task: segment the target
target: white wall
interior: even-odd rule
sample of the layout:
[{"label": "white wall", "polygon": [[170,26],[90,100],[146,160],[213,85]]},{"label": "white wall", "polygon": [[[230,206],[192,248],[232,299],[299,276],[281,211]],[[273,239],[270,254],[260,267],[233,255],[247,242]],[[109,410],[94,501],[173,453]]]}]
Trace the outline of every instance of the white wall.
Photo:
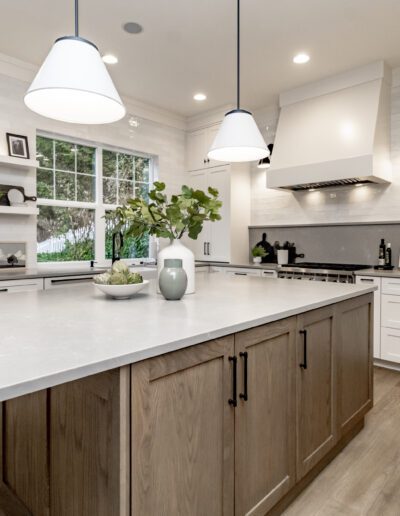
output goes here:
[{"label": "white wall", "polygon": [[[292,225],[310,223],[349,222],[390,221],[400,221],[400,71],[400,67],[393,71],[391,120],[391,151],[393,170],[393,181],[389,186],[369,185],[361,188],[347,187],[310,192],[295,193],[275,191],[266,188],[266,172],[253,167],[252,174],[251,208],[251,225],[261,225],[288,224]],[[274,138],[278,116],[278,110],[276,106],[253,113],[268,143]],[[267,134],[265,130],[266,125],[270,126]]]},{"label": "white wall", "polygon": [[[23,102],[23,97],[28,85],[25,81],[0,74],[0,154],[8,154],[5,133],[9,132],[28,136],[31,157],[35,157],[35,139],[36,131],[40,130],[77,138],[93,142],[101,143],[151,154],[158,157],[158,177],[167,184],[169,193],[174,192],[184,183],[185,134],[183,129],[178,127],[180,123],[156,122],[142,118],[139,128],[131,130],[126,118],[119,122],[102,126],[86,126],[67,124],[50,120],[36,115],[27,109]],[[27,256],[27,264],[30,268],[36,264],[36,216],[0,216],[0,241],[24,241],[28,243]],[[0,184],[11,184],[25,187],[27,195],[34,195],[36,191],[36,182],[35,171],[25,172],[10,170],[0,167]]]}]

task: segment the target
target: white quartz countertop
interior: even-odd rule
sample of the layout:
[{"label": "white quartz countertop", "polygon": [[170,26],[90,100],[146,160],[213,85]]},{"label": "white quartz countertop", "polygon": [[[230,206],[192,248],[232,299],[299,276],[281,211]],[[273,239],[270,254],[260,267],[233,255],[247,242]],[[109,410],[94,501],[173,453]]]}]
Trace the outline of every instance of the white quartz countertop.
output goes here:
[{"label": "white quartz countertop", "polygon": [[268,279],[244,276],[232,277],[210,273],[196,278],[198,291],[180,301],[167,301],[155,292],[155,280],[150,283],[143,292],[128,300],[114,300],[106,297],[92,285],[74,286],[46,291],[11,293],[0,298],[0,402],[8,399],[175,350],[297,314],[373,291],[375,286]]}]

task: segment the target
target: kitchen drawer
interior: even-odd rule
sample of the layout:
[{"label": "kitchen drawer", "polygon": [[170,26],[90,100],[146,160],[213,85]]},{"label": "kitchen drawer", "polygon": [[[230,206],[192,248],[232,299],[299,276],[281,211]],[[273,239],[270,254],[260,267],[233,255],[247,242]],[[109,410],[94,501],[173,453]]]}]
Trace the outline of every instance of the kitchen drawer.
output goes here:
[{"label": "kitchen drawer", "polygon": [[36,278],[38,279],[16,280],[11,280],[7,281],[7,280],[0,281],[0,293],[24,292],[29,291],[43,290],[43,278]]},{"label": "kitchen drawer", "polygon": [[361,276],[356,276],[356,284],[369,285],[373,285],[378,287],[378,290],[374,291],[374,315],[373,319],[374,323],[373,338],[373,354],[374,358],[381,358],[381,291],[381,277]]},{"label": "kitchen drawer", "polygon": [[198,273],[208,273],[209,271],[209,266],[207,265],[205,266],[196,266],[195,270],[197,274]]},{"label": "kitchen drawer", "polygon": [[261,270],[257,269],[245,268],[227,268],[226,270],[226,274],[234,275],[239,276],[253,276],[260,277],[261,275]]},{"label": "kitchen drawer", "polygon": [[225,267],[211,266],[210,268],[210,272],[221,273],[225,273],[226,271],[225,272]]},{"label": "kitchen drawer", "polygon": [[381,359],[394,362],[400,362],[400,330],[391,328],[382,328],[381,333]]},{"label": "kitchen drawer", "polygon": [[75,276],[66,276],[47,278],[44,279],[44,289],[47,290],[55,288],[67,287],[77,285],[79,285],[92,282],[95,275],[79,275]]},{"label": "kitchen drawer", "polygon": [[383,294],[381,301],[381,323],[382,327],[392,328],[396,328],[400,329],[400,296]]},{"label": "kitchen drawer", "polygon": [[384,294],[388,294],[400,296],[400,278],[382,278],[382,293]]},{"label": "kitchen drawer", "polygon": [[271,278],[275,279],[278,278],[278,274],[276,270],[262,270],[261,272],[261,276],[265,278]]}]

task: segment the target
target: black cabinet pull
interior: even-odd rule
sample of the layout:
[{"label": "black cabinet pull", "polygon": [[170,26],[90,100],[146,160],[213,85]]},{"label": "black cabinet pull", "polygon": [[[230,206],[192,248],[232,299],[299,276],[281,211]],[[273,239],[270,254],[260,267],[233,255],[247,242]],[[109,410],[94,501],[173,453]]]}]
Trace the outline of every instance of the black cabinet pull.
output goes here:
[{"label": "black cabinet pull", "polygon": [[6,288],[2,288],[4,289],[0,289],[0,292],[8,292],[8,289]]},{"label": "black cabinet pull", "polygon": [[304,335],[303,336],[303,362],[299,364],[300,368],[305,369],[307,369],[307,330],[300,330],[300,334]]},{"label": "black cabinet pull", "polygon": [[206,242],[204,242],[203,247],[203,254],[206,255],[207,255],[207,251]]},{"label": "black cabinet pull", "polygon": [[210,255],[210,244],[211,243],[207,242],[207,255]]},{"label": "black cabinet pull", "polygon": [[240,352],[239,355],[244,361],[244,366],[243,389],[243,393],[239,393],[239,397],[245,401],[249,400],[248,399],[248,352],[246,351],[244,352]]},{"label": "black cabinet pull", "polygon": [[234,407],[238,406],[237,405],[237,357],[235,356],[229,356],[229,361],[232,362],[233,366],[232,373],[232,398],[228,400],[228,403]]}]

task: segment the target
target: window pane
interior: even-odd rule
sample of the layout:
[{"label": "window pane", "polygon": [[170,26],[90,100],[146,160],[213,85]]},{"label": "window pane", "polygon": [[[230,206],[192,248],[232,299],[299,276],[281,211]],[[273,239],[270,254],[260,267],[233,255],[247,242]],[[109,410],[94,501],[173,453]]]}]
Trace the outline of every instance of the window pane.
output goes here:
[{"label": "window pane", "polygon": [[36,144],[37,154],[37,158],[41,167],[49,168],[53,168],[53,140],[51,139],[40,136],[38,136]]},{"label": "window pane", "polygon": [[81,145],[77,145],[77,172],[94,175],[95,171],[96,161],[95,148]]},{"label": "window pane", "polygon": [[58,261],[78,261],[94,259],[94,210],[45,206],[40,206],[37,225],[37,257],[39,262]]},{"label": "window pane", "polygon": [[55,140],[55,169],[70,171],[75,172],[75,159],[76,149],[74,144],[67,142]]},{"label": "window pane", "polygon": [[124,154],[119,153],[118,158],[118,178],[120,179],[133,180],[133,167],[134,159],[132,155]]},{"label": "window pane", "polygon": [[126,203],[128,199],[132,198],[134,195],[134,191],[133,182],[129,181],[119,181],[118,186],[119,190],[118,191],[118,204],[124,204]]},{"label": "window pane", "polygon": [[149,199],[148,192],[149,194],[149,184],[145,183],[136,183],[136,196],[145,200],[146,201],[150,200]]},{"label": "window pane", "polygon": [[103,202],[106,204],[117,204],[117,181],[113,179],[103,179]]},{"label": "window pane", "polygon": [[103,155],[102,153],[103,161],[103,176],[106,177],[116,177],[117,173],[117,153],[111,151],[103,150]]},{"label": "window pane", "polygon": [[[121,251],[121,258],[145,258],[149,257],[149,234],[144,235],[136,238],[130,237],[124,237],[124,243],[123,247]],[[105,255],[106,259],[112,259],[112,231],[113,225],[111,221],[107,220],[106,223],[105,246]]]},{"label": "window pane", "polygon": [[135,160],[135,180],[137,181],[144,182],[148,182],[149,180],[149,164],[150,160],[147,158],[136,157]]},{"label": "window pane", "polygon": [[77,201],[86,202],[95,202],[95,177],[86,175],[77,174]]},{"label": "window pane", "polygon": [[37,169],[37,197],[47,199],[54,199],[54,190],[53,171],[49,170]]},{"label": "window pane", "polygon": [[56,200],[67,200],[74,201],[76,200],[75,189],[75,174],[66,172],[60,172],[56,171]]}]

